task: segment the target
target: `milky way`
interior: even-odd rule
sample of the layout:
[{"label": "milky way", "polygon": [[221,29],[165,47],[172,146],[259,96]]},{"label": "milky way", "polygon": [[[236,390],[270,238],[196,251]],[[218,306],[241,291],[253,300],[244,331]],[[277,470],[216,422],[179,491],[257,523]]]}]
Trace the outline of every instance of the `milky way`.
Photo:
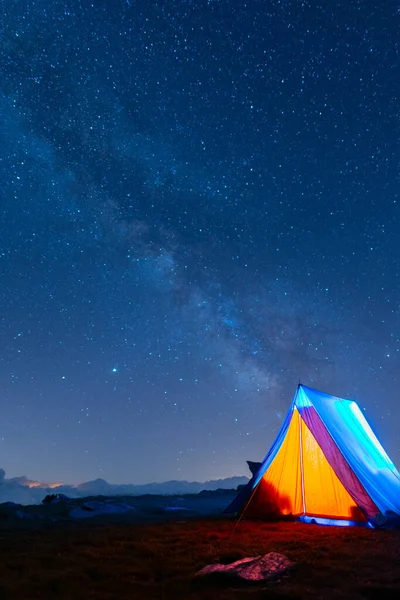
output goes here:
[{"label": "milky way", "polygon": [[327,3],[252,0],[164,1],[4,1],[0,17],[0,189],[2,206],[0,226],[0,349],[1,463],[9,476],[25,474],[36,479],[74,482],[101,477],[111,482],[141,482],[174,479],[203,480],[247,473],[245,459],[261,460],[275,436],[299,381],[327,392],[357,399],[396,463],[400,453],[398,385],[400,350],[399,299],[400,247],[399,203],[400,107],[399,7],[394,2],[343,1]]}]

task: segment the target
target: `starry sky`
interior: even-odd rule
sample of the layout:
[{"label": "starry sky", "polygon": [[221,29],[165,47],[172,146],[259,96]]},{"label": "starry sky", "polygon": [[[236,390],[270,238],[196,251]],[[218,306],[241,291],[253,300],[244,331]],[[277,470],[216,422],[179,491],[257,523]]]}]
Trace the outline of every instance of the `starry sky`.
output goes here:
[{"label": "starry sky", "polygon": [[324,391],[357,400],[395,463],[400,459],[398,370],[400,361],[399,285],[400,281],[400,81],[399,4],[390,0],[319,2],[308,0],[53,0],[3,0],[0,18],[0,415],[0,462],[7,475],[73,483],[101,477],[113,483],[161,481],[172,479],[204,480],[248,473],[245,460],[261,460],[275,437],[299,381]]}]

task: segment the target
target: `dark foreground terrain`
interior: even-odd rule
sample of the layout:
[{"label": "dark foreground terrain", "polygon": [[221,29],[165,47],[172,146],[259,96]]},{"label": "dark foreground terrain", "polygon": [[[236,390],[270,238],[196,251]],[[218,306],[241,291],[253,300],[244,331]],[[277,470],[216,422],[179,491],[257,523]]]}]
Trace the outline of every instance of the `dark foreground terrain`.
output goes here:
[{"label": "dark foreground terrain", "polygon": [[[384,599],[400,598],[400,532],[347,528],[324,527],[291,523],[262,523],[243,521],[233,530],[234,522],[224,519],[186,520],[182,517],[165,522],[145,523],[115,521],[107,523],[92,519],[78,522],[38,523],[0,523],[0,600],[12,598],[86,599],[200,599],[295,598],[320,599],[339,598],[355,600],[359,598]],[[207,564],[214,562],[231,562],[242,557],[264,554],[270,551],[282,552],[297,564],[296,570],[281,582],[236,587],[229,583],[204,578],[201,582],[192,580],[194,573]]]}]

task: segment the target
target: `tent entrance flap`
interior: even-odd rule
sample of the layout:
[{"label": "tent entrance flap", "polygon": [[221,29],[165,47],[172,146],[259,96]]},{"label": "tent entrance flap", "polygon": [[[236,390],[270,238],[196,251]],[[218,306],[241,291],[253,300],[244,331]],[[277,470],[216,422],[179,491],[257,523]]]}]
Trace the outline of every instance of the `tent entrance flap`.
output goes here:
[{"label": "tent entrance flap", "polygon": [[302,451],[303,456],[302,460],[304,473],[304,491],[306,499],[306,510],[303,514],[338,519],[345,519],[353,521],[365,521],[365,517],[339,479],[330,465],[315,438],[301,418],[301,436],[303,443]]}]

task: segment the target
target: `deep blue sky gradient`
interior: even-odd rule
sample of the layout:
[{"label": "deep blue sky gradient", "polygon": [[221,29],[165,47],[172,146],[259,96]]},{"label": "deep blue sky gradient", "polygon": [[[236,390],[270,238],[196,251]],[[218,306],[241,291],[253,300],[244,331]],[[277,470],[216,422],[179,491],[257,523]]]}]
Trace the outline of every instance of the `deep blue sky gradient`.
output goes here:
[{"label": "deep blue sky gradient", "polygon": [[400,165],[400,10],[395,2],[340,1],[333,3],[253,0],[89,1],[5,1],[0,16],[0,189],[2,208],[0,219],[0,452],[7,475],[71,482],[103,477],[111,482],[141,482],[177,479],[201,480],[247,473],[245,459],[261,460],[277,432],[298,382],[359,401],[395,463],[400,460],[398,371],[400,356],[399,293],[400,267],[399,179]]}]

